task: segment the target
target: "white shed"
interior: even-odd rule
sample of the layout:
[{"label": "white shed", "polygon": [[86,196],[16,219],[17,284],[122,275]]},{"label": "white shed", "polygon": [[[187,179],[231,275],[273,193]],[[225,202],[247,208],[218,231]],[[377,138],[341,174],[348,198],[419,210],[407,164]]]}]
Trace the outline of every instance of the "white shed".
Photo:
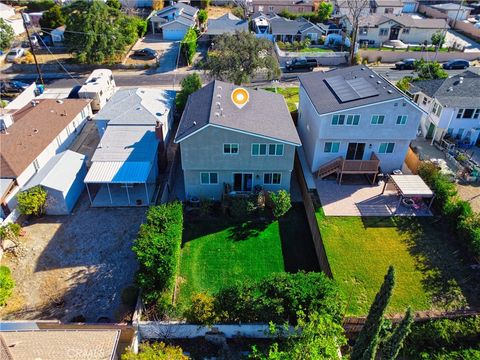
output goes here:
[{"label": "white shed", "polygon": [[47,164],[38,171],[22,190],[26,190],[39,185],[43,187],[47,192],[47,198],[46,215],[65,215],[70,214],[74,207],[84,188],[83,181],[86,175],[86,167],[85,162],[86,156],[69,150],[67,150],[51,158]]},{"label": "white shed", "polygon": [[66,27],[67,26],[61,26],[51,31],[51,35],[52,41],[54,44],[60,44],[64,42],[64,35]]}]

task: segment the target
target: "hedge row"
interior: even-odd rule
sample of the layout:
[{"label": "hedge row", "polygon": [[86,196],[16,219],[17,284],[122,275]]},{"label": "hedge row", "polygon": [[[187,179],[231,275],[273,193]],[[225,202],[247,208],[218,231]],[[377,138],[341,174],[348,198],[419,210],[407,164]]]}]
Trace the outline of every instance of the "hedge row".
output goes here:
[{"label": "hedge row", "polygon": [[480,316],[474,316],[457,319],[446,319],[432,320],[422,323],[414,323],[412,326],[412,331],[407,338],[405,344],[405,350],[409,354],[409,358],[416,359],[478,359],[480,352]]},{"label": "hedge row", "polygon": [[419,168],[418,173],[434,192],[436,197],[434,203],[434,208],[441,214],[442,214],[452,229],[456,230],[457,238],[464,242],[466,246],[471,252],[473,256],[480,257],[480,214],[474,212],[468,202],[460,199],[457,195],[455,184],[451,183],[445,175],[441,174],[439,169],[432,162],[422,162]]},{"label": "hedge row", "polygon": [[139,265],[139,269],[137,273],[137,283],[142,288],[144,298],[147,303],[158,302],[164,299],[170,302],[178,266],[181,246],[183,226],[183,210],[181,202],[174,202],[172,203],[150,207],[146,216],[146,222],[140,226],[138,236],[132,248],[137,257]]},{"label": "hedge row", "polygon": [[197,33],[195,29],[191,28],[190,28],[185,35],[181,43],[181,47],[183,55],[184,55],[186,60],[190,65],[196,52],[197,44]]},{"label": "hedge row", "polygon": [[340,322],[344,303],[336,284],[323,273],[309,272],[311,273],[299,272],[294,274],[288,273],[275,274],[260,281],[239,283],[227,286],[214,295],[202,294],[193,295],[192,305],[185,314],[188,322],[203,324],[212,324],[218,322],[224,323],[255,322],[271,322],[279,324],[286,322],[296,325],[298,312],[302,311],[307,315],[312,312],[331,315],[335,321]]}]

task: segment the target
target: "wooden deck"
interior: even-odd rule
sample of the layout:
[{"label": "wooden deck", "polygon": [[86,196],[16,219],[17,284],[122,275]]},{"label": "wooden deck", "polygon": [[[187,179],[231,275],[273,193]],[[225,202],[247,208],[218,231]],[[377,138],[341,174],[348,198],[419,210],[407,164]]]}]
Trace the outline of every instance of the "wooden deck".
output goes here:
[{"label": "wooden deck", "polygon": [[374,174],[373,179],[370,183],[374,184],[377,177],[380,161],[376,155],[373,151],[369,160],[344,160],[341,156],[327,163],[320,167],[317,173],[317,177],[323,178],[333,173],[337,173],[337,181],[340,185],[342,181],[343,174]]}]

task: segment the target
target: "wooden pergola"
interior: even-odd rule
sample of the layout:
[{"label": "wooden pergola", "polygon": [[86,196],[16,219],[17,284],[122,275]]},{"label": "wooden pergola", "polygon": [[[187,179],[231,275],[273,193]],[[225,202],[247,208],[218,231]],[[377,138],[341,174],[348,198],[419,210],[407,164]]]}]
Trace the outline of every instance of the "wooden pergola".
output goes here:
[{"label": "wooden pergola", "polygon": [[385,181],[382,193],[383,194],[388,183],[392,183],[400,195],[400,198],[397,206],[395,212],[396,213],[401,203],[404,198],[425,198],[430,199],[428,206],[429,211],[436,195],[433,192],[423,180],[420,176],[416,175],[390,175],[387,181]]}]

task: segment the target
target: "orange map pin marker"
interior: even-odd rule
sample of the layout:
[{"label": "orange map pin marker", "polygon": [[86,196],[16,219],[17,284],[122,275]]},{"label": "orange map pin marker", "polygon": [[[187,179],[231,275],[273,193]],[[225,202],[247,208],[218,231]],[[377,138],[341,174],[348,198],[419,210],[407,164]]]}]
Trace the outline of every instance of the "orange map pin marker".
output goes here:
[{"label": "orange map pin marker", "polygon": [[231,95],[231,99],[234,104],[240,109],[244,107],[247,103],[249,100],[249,94],[247,90],[243,88],[237,88],[232,91]]}]

